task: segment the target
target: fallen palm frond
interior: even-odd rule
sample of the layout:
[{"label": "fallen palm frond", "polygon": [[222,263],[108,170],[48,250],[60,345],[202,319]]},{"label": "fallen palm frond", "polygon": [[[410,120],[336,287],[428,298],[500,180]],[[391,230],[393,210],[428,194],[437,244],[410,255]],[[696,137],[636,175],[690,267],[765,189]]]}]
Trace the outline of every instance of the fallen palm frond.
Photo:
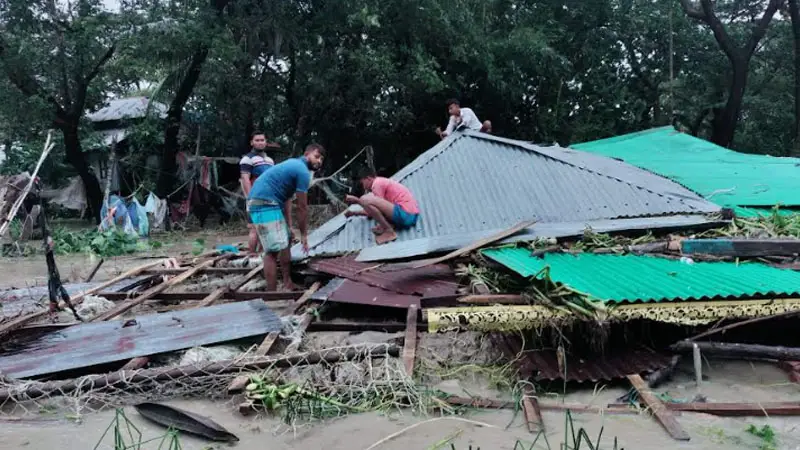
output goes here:
[{"label": "fallen palm frond", "polygon": [[600,249],[604,249],[621,254],[626,252],[628,248],[632,246],[654,242],[656,239],[651,232],[635,238],[631,238],[624,236],[605,234],[607,233],[595,233],[591,228],[587,227],[584,231],[581,239],[571,246],[571,250],[585,252],[594,251]]},{"label": "fallen palm frond", "polygon": [[159,441],[158,449],[173,450],[180,450],[182,447],[180,443],[178,431],[172,428],[168,429],[165,434],[152,439],[144,440],[141,432],[126,415],[122,408],[117,408],[114,417],[93,449],[96,450],[102,446],[105,448],[109,446],[106,442],[108,435],[114,443],[110,445],[116,450],[142,449],[143,444]]},{"label": "fallen palm frond", "polygon": [[792,214],[782,214],[778,206],[775,206],[768,215],[760,215],[756,217],[737,217],[727,227],[714,229],[698,234],[698,237],[738,237],[761,238],[800,238],[800,213]]}]

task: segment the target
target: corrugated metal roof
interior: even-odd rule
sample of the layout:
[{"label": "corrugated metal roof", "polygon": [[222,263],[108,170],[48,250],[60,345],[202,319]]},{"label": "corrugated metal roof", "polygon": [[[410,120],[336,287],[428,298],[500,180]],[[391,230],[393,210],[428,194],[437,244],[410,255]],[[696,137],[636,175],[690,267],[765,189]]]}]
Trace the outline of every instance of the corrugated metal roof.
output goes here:
[{"label": "corrugated metal roof", "polygon": [[337,278],[330,282],[324,287],[311,296],[312,300],[366,305],[406,309],[413,305],[419,307],[422,296],[403,294],[347,279]]},{"label": "corrugated metal roof", "polygon": [[[141,96],[109,100],[106,105],[98,111],[88,114],[88,119],[93,122],[101,122],[142,118],[146,116],[149,99],[146,97]],[[166,116],[167,106],[161,103],[153,103],[151,114],[156,114],[162,118]]]},{"label": "corrugated metal roof", "polygon": [[417,269],[413,269],[390,272],[382,272],[381,268],[371,263],[362,263],[355,261],[353,257],[339,257],[341,258],[324,259],[313,261],[309,266],[315,270],[403,294],[416,294],[430,297],[451,295],[457,292],[458,286],[452,269],[447,264],[439,264]]},{"label": "corrugated metal roof", "polygon": [[789,206],[800,205],[800,192],[797,188],[800,177],[800,158],[777,157],[736,152],[684,133],[680,133],[670,126],[648,130],[607,139],[572,145],[576,149],[622,160],[630,164],[653,172],[673,180],[702,195],[709,200],[725,206],[772,206],[778,204]]},{"label": "corrugated metal roof", "polygon": [[[563,379],[567,381],[592,382],[624,378],[628,375],[650,372],[666,367],[670,364],[670,357],[645,348],[635,348],[621,351],[608,355],[594,354],[585,359],[567,352],[563,369],[559,367],[557,355],[554,350],[527,350],[521,353],[522,357],[518,359],[516,363],[523,374],[532,374],[532,381],[555,380]],[[522,350],[522,343],[519,338],[509,334],[501,335],[496,333],[491,336],[493,340],[509,358],[516,359]]]},{"label": "corrugated metal roof", "polygon": [[15,378],[23,378],[55,373],[67,370],[126,360],[136,357],[150,355],[275,332],[281,329],[281,319],[260,300],[243,302],[135,317],[136,323],[129,326],[123,326],[129,321],[123,320],[81,324],[49,334],[30,344],[15,354],[0,356],[0,374]]},{"label": "corrugated metal roof", "polygon": [[[309,235],[310,256],[337,255],[373,247],[372,259],[398,257],[396,250],[403,247],[413,248],[417,255],[442,249],[440,238],[475,235],[481,237],[525,220],[537,219],[537,225],[575,223],[608,219],[716,212],[719,208],[680,186],[650,173],[614,160],[558,147],[541,147],[472,131],[455,134],[424,153],[392,177],[409,188],[418,200],[422,213],[415,228],[399,232],[397,243],[376,247],[369,221],[362,217],[346,219],[340,214]],[[295,258],[305,257],[298,246],[292,251]]]},{"label": "corrugated metal roof", "polygon": [[586,253],[577,255],[554,253],[547,254],[540,258],[531,256],[530,250],[519,248],[486,249],[481,253],[525,277],[534,276],[549,265],[549,277],[555,282],[561,283],[609,303],[713,299],[718,298],[743,298],[764,295],[783,297],[800,293],[800,272],[772,267],[759,263],[697,262],[690,264],[678,260],[651,256],[594,254]]}]

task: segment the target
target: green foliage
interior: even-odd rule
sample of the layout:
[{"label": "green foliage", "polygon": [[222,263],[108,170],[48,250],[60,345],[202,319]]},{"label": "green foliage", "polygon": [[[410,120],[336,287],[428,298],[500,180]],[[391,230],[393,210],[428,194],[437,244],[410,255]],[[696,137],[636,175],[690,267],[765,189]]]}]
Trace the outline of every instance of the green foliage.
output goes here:
[{"label": "green foliage", "polygon": [[158,449],[173,450],[179,450],[182,448],[179,437],[179,432],[171,427],[167,431],[164,435],[155,438],[144,440],[141,432],[127,416],[122,408],[116,408],[114,417],[93,449],[108,448],[108,446],[113,446],[114,450],[139,450],[145,444],[158,442]]},{"label": "green foliage", "polygon": [[149,242],[141,240],[137,237],[116,229],[99,232],[95,230],[83,231],[71,231],[61,228],[55,228],[51,235],[55,244],[54,250],[56,254],[90,253],[105,257],[118,256],[160,247],[162,245],[155,241]]},{"label": "green foliage", "polygon": [[751,423],[746,430],[746,432],[755,436],[761,439],[761,443],[758,450],[777,450],[777,440],[775,432],[770,425],[764,425],[760,428],[759,428]]}]

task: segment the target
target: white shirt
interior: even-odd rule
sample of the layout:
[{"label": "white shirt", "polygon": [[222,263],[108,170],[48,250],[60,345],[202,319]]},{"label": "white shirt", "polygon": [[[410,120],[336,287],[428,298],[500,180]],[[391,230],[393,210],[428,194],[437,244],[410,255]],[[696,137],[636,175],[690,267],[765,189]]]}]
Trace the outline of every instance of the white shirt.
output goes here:
[{"label": "white shirt", "polygon": [[455,130],[457,126],[462,125],[469,129],[477,131],[481,129],[482,125],[472,109],[464,107],[465,108],[460,108],[460,122],[458,121],[458,117],[450,115],[448,126],[442,135],[448,136]]}]

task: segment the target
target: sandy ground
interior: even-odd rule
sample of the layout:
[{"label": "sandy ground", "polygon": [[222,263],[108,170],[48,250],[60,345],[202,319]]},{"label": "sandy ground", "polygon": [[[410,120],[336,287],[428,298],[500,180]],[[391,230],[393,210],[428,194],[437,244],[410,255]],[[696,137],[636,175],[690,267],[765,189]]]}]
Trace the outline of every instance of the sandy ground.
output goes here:
[{"label": "sandy ground", "polygon": [[[184,253],[191,254],[193,243],[197,238],[204,239],[204,250],[210,250],[219,245],[226,244],[247,243],[246,230],[242,224],[242,231],[234,228],[223,231],[211,230],[181,234],[173,233],[152,237],[164,243],[163,247],[146,254],[137,254],[107,258],[92,281],[103,281],[114,277],[130,269],[147,263],[154,256],[175,256]],[[43,253],[26,257],[0,257],[0,289],[23,288],[34,286],[47,285],[47,270]],[[83,282],[101,258],[87,254],[56,255],[56,261],[63,283]]]},{"label": "sandy ground", "polygon": [[[547,444],[541,436],[535,446],[531,447],[536,436],[527,431],[520,415],[515,416],[513,411],[471,411],[459,417],[485,424],[481,425],[450,418],[423,417],[400,411],[386,415],[375,413],[355,415],[322,423],[309,424],[292,429],[282,424],[279,419],[267,417],[242,417],[233,408],[233,402],[185,401],[168,403],[212,418],[240,438],[237,444],[219,444],[186,435],[181,436],[181,448],[198,450],[234,447],[243,450],[305,448],[366,449],[377,442],[412,425],[419,425],[374,448],[403,450],[414,449],[450,448],[450,442],[458,449],[514,449],[518,441],[525,446],[515,448],[557,449],[564,440],[565,416],[563,412],[544,411]],[[685,412],[676,418],[692,437],[689,442],[673,441],[656,421],[645,413],[629,415],[573,414],[574,428],[583,427],[594,441],[602,430],[601,448],[612,450],[615,436],[620,449],[727,449],[731,448],[754,449],[764,448],[760,439],[746,432],[749,425],[770,425],[777,437],[777,449],[800,449],[800,418],[792,417],[759,418],[755,417],[727,418]],[[669,393],[675,400],[690,399],[700,392],[711,401],[786,401],[800,398],[800,387],[787,383],[785,374],[770,364],[713,361],[705,368],[710,380],[697,389],[687,374],[679,374],[675,380],[656,391]],[[92,449],[98,443],[114,414],[112,410],[82,416],[78,422],[49,416],[27,421],[0,421],[3,430],[0,434],[0,448],[54,449]],[[565,396],[544,396],[539,400],[544,404],[555,404],[560,402],[605,405],[624,393],[624,387],[585,386]],[[133,408],[126,408],[126,414],[142,432],[143,440],[158,438],[164,434],[164,429],[143,419]],[[464,396],[464,385],[472,393],[477,392],[471,382],[450,380],[436,387]],[[107,435],[99,449],[115,448]],[[141,447],[147,449],[159,448],[157,440]],[[451,438],[445,446],[435,446]]]}]

